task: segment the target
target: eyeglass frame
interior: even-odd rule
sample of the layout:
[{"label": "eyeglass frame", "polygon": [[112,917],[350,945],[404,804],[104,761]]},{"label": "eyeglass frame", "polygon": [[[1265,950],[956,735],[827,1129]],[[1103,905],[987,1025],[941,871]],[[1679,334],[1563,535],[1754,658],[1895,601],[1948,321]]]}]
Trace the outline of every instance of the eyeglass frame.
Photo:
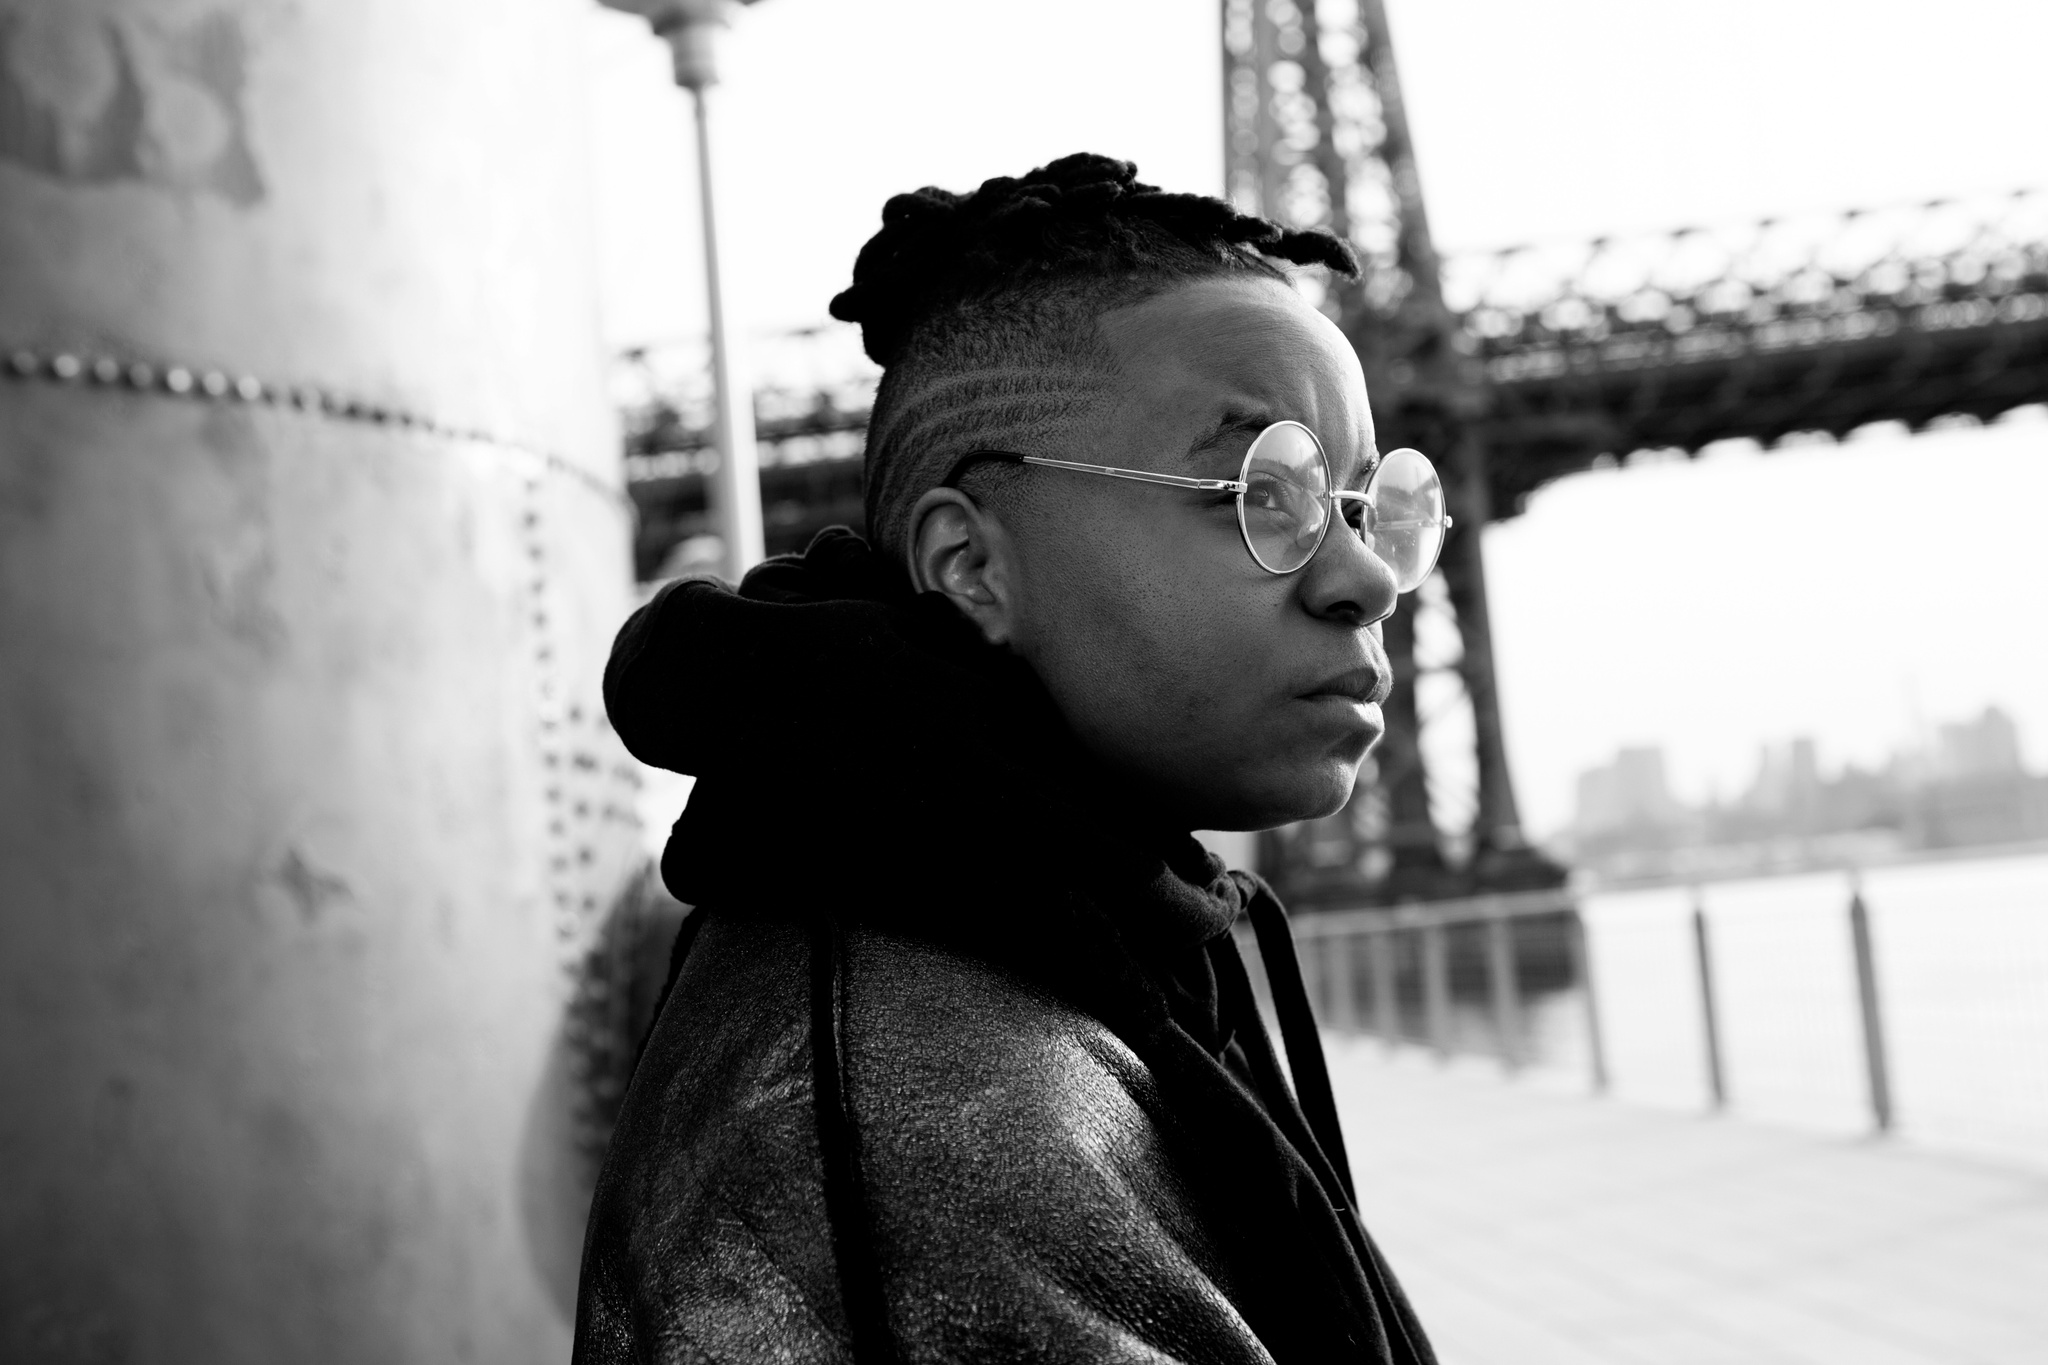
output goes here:
[{"label": "eyeglass frame", "polygon": [[[1030,455],[994,449],[972,450],[956,460],[941,486],[954,487],[960,474],[974,462],[985,459],[1013,460],[1027,465],[1059,469],[1194,491],[1235,493],[1239,532],[1250,558],[1262,571],[1279,578],[1305,570],[1320,551],[1332,525],[1345,520],[1337,505],[1356,501],[1369,511],[1375,510],[1370,500],[1373,481],[1392,455],[1411,450],[1435,468],[1434,462],[1421,452],[1405,446],[1380,458],[1362,491],[1334,488],[1335,480],[1326,449],[1310,427],[1292,419],[1280,419],[1260,429],[1247,450],[1239,474],[1248,473],[1252,450],[1267,433],[1281,426],[1295,426],[1311,439],[1332,488],[1326,495],[1329,512],[1316,543],[1299,564],[1287,570],[1268,567],[1254,547],[1245,517],[1244,497],[1251,485],[1247,479],[1204,479]],[[1440,527],[1447,533],[1455,521],[1446,509]],[[1435,569],[1435,559],[1416,586]]]}]

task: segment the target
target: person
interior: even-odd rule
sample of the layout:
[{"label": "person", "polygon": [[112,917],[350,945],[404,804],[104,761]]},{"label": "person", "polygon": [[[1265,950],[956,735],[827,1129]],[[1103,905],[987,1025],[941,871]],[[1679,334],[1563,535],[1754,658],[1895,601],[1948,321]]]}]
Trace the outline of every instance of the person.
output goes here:
[{"label": "person", "polygon": [[[1428,1339],[1358,1215],[1332,1092],[1280,907],[1262,881],[1207,854],[1190,831],[1261,829],[1336,811],[1380,730],[1389,672],[1378,629],[1441,540],[1441,492],[1421,455],[1379,456],[1360,363],[1338,329],[1295,290],[1289,267],[1357,270],[1345,244],[1140,183],[1131,164],[1083,153],[961,195],[930,188],[892,198],[833,307],[884,369],[870,421],[864,498],[871,543],[840,527],[748,573],[736,591],[712,580],[668,584],[620,632],[604,683],[612,723],[636,757],[698,778],[661,861],[666,884],[694,910],[615,1130],[588,1221],[575,1332],[575,1361],[1432,1362]],[[1287,1060],[1271,1045],[1231,929],[1248,917],[1270,977]]]}]

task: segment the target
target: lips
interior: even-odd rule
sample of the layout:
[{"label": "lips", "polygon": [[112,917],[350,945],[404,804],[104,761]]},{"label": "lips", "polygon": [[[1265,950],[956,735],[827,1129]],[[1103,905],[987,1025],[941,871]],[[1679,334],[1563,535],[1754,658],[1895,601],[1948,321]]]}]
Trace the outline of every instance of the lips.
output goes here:
[{"label": "lips", "polygon": [[1359,667],[1333,676],[1298,694],[1307,699],[1322,697],[1339,697],[1365,705],[1377,705],[1385,700],[1391,689],[1390,678],[1383,671],[1369,667]]}]

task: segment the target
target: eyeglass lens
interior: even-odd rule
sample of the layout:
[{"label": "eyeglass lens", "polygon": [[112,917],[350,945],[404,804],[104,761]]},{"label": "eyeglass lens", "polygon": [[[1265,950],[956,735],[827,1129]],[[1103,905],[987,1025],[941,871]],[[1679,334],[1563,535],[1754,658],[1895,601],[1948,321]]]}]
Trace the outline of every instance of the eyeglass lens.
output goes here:
[{"label": "eyeglass lens", "polygon": [[1393,570],[1399,592],[1408,592],[1419,586],[1435,565],[1445,536],[1445,509],[1443,491],[1438,474],[1428,459],[1416,450],[1403,448],[1385,455],[1368,486],[1369,510],[1360,532],[1368,547]]},{"label": "eyeglass lens", "polygon": [[[1241,479],[1248,486],[1239,501],[1241,523],[1248,549],[1264,568],[1279,575],[1299,570],[1316,553],[1326,533],[1332,505],[1329,468],[1320,445],[1307,427],[1284,421],[1264,429],[1248,450]],[[1403,448],[1385,455],[1370,482],[1359,534],[1369,549],[1390,568],[1400,592],[1416,589],[1434,567],[1445,533],[1443,488],[1433,465],[1418,451]]]},{"label": "eyeglass lens", "polygon": [[1300,568],[1314,555],[1326,532],[1330,506],[1328,465],[1315,438],[1306,428],[1289,421],[1268,426],[1255,440],[1247,454],[1241,479],[1247,486],[1240,499],[1240,515],[1245,539],[1255,558],[1270,572],[1284,574]]}]

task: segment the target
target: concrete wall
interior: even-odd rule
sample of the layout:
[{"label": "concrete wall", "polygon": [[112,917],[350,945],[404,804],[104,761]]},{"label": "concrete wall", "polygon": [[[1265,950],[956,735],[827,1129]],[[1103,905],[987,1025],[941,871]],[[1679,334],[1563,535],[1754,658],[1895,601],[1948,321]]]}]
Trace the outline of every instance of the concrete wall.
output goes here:
[{"label": "concrete wall", "polygon": [[574,1057],[561,1036],[574,962],[636,856],[630,772],[599,714],[603,651],[627,601],[626,525],[593,325],[575,0],[0,0],[0,1045],[0,1358],[10,1362],[560,1361],[586,1177],[574,1151]]}]

